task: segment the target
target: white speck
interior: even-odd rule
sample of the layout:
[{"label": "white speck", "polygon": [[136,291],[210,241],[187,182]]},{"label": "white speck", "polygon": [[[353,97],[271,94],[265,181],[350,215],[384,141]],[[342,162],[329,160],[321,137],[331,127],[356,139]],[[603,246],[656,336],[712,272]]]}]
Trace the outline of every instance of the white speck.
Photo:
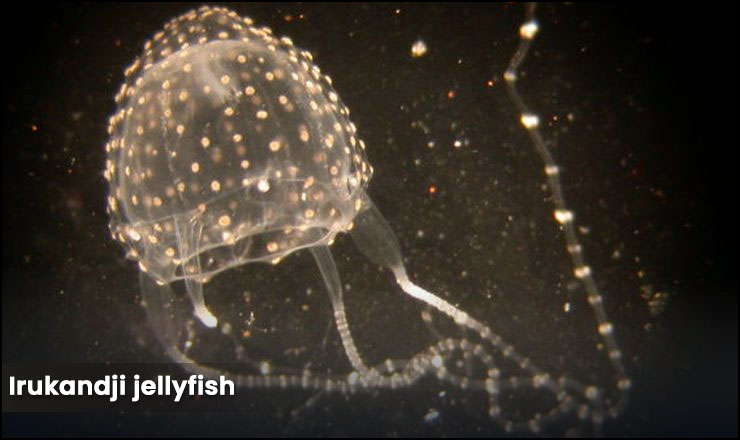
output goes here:
[{"label": "white speck", "polygon": [[539,118],[537,115],[526,113],[521,115],[520,120],[521,124],[527,129],[536,128],[539,124]]},{"label": "white speck", "polygon": [[554,216],[557,222],[561,224],[565,224],[573,221],[573,219],[574,215],[573,215],[572,211],[564,210],[560,209],[556,209],[554,212]]},{"label": "white speck", "polygon": [[520,36],[524,39],[531,40],[536,34],[539,28],[536,21],[529,21],[521,26],[519,30]]},{"label": "white speck", "polygon": [[426,44],[422,39],[417,39],[413,44],[411,48],[411,53],[412,57],[417,58],[424,56],[428,52],[428,48]]},{"label": "white speck", "polygon": [[430,408],[423,418],[425,422],[429,423],[434,421],[439,418],[440,414],[439,411],[433,408]]},{"label": "white speck", "polygon": [[260,363],[260,373],[264,375],[266,375],[270,374],[271,370],[271,365],[269,362],[265,361],[264,361]]},{"label": "white speck", "polygon": [[441,356],[440,355],[436,355],[432,357],[431,364],[436,368],[441,368],[443,364],[443,361]]}]

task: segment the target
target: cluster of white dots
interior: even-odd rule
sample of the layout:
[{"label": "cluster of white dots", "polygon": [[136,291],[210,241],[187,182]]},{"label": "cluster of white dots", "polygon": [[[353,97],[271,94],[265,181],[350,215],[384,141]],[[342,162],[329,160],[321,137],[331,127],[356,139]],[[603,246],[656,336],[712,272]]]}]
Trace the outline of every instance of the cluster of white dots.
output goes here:
[{"label": "cluster of white dots", "polygon": [[[332,131],[318,130],[305,123],[296,127],[295,140],[311,149],[314,142],[328,151],[313,154],[314,163],[324,166],[331,184],[336,188],[358,188],[370,179],[373,170],[364,157],[365,144],[355,136],[356,128],[348,119],[349,112],[332,88],[330,78],[313,65],[311,53],[296,49],[288,38],[275,38],[268,28],[255,28],[249,18],[242,19],[232,12],[213,8],[202,8],[171,21],[144,46],[144,54],[125,70],[126,81],[115,97],[120,109],[110,118],[108,131],[111,137],[106,146],[108,154],[104,175],[111,185],[108,207],[113,219],[111,227],[114,237],[131,248],[129,254],[140,258],[144,244],[157,245],[172,242],[164,236],[172,231],[159,231],[138,222],[129,224],[122,206],[132,207],[137,216],[154,220],[169,215],[185,201],[205,198],[206,202],[193,207],[193,215],[203,217],[209,209],[208,198],[230,193],[238,184],[243,188],[254,187],[259,194],[269,194],[274,185],[282,185],[281,178],[304,179],[304,191],[325,177],[304,174],[298,165],[287,170],[273,169],[268,174],[262,174],[264,160],[259,148],[276,155],[299,146],[282,137],[264,140],[259,123],[268,123],[278,109],[290,114],[300,108],[289,90],[305,90],[309,112],[308,118],[332,115]],[[228,133],[229,142],[224,142],[222,135],[198,134],[202,126],[193,126],[182,106],[200,105],[203,95],[221,99],[230,89],[237,98],[222,105],[222,133]],[[251,235],[250,229],[236,217],[235,211],[225,206],[213,214],[213,226],[225,230],[221,235],[225,243],[234,243],[240,234]],[[188,86],[204,76],[210,59],[224,65],[244,66],[241,75],[225,71],[218,73],[214,82],[207,81],[195,89]],[[277,107],[267,108],[255,75],[267,82],[284,84],[285,91],[276,96]],[[185,166],[190,176],[183,174],[173,181],[161,185],[161,177],[170,174],[161,164],[177,162],[180,157],[193,157]],[[214,42],[243,43],[244,50],[232,50],[223,55],[203,54],[199,47]],[[289,198],[293,203],[329,200],[324,189],[310,193],[290,193]],[[168,246],[160,251],[174,265],[183,263],[178,246]],[[209,161],[185,151],[194,135],[200,148],[208,152]],[[162,146],[152,142],[165,129],[177,135],[177,140]],[[322,220],[316,207],[308,207],[301,210],[303,222]],[[232,171],[211,172],[212,164],[235,168],[237,179],[219,177]],[[233,130],[244,123],[230,120],[237,117],[255,120],[252,130]],[[264,246],[268,254],[283,250],[281,244],[271,240]],[[331,208],[326,215],[338,218],[333,222],[340,225],[339,210]],[[170,157],[164,162],[155,160],[161,150]],[[142,270],[149,270],[153,266],[142,261]],[[117,177],[122,166],[125,179]],[[337,144],[343,148],[333,153]],[[204,23],[212,19],[217,25]],[[126,130],[133,124],[133,132]]]}]

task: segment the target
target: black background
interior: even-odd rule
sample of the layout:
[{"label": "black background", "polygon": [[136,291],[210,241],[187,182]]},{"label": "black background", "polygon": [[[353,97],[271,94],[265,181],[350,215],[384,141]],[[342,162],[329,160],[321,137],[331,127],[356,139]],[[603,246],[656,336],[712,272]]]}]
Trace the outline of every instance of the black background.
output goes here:
[{"label": "black background", "polygon": [[[584,245],[602,290],[614,293],[610,310],[635,387],[627,412],[604,426],[606,433],[620,435],[737,435],[737,50],[736,11],[688,6],[543,5],[537,12],[542,27],[520,85],[524,98],[549,122],[543,128],[564,171],[565,195],[584,226]],[[547,271],[565,269],[541,261],[564,261],[542,249],[562,248],[549,219],[540,166],[500,85],[485,85],[503,71],[516,44],[516,28],[523,14],[521,5],[235,4],[229,6],[313,52],[351,110],[377,171],[369,192],[399,235],[413,278],[437,291],[488,289],[503,309],[522,313],[488,314],[475,297],[456,297],[493,324],[508,322],[536,329],[536,316],[552,314],[522,293],[548,284]],[[138,304],[136,270],[107,232],[102,171],[106,124],[123,71],[162,23],[193,5],[173,4],[126,4],[16,5],[14,14],[5,14],[2,148],[3,264],[2,308],[3,362],[165,362]],[[243,411],[208,414],[118,413],[3,414],[3,435],[259,435],[498,435],[501,430],[483,417],[468,415],[470,404],[443,403],[440,418],[430,423],[420,419],[434,403],[435,392],[421,390],[323,398],[296,417],[289,414],[312,394],[246,390]],[[392,288],[340,240],[336,251],[344,281],[363,288],[363,279],[377,278],[385,293],[349,311],[363,329],[399,297]],[[294,278],[280,289],[300,289],[311,283],[322,293],[313,268],[302,268],[305,258],[282,268]],[[640,292],[665,292],[669,298],[663,312],[653,316]],[[280,269],[251,273],[257,284],[277,285]],[[421,36],[431,51],[419,60],[409,56],[410,45]],[[482,243],[495,263],[474,262]],[[529,266],[518,261],[502,261],[525,248]],[[525,220],[506,225],[498,216]]]}]

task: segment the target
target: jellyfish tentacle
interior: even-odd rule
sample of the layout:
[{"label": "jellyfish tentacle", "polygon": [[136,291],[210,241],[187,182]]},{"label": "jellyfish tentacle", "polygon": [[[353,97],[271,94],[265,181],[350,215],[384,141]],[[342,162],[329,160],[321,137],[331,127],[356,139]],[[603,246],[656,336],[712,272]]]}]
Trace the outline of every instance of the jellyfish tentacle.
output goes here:
[{"label": "jellyfish tentacle", "polygon": [[[177,316],[181,311],[175,305],[173,299],[173,295],[169,284],[162,285],[158,285],[155,280],[150,277],[142,270],[139,274],[140,287],[142,296],[141,303],[146,312],[147,318],[152,327],[156,329],[155,335],[169,355],[171,350],[178,351],[175,347],[181,330],[178,325],[183,322],[184,316]],[[181,362],[180,358],[172,358],[177,362]]]},{"label": "jellyfish tentacle", "polygon": [[[184,370],[191,374],[200,374],[208,378],[217,378],[222,377],[233,381],[236,385],[251,388],[278,388],[294,387],[327,391],[347,392],[353,386],[346,376],[326,374],[317,375],[307,370],[301,373],[277,374],[254,374],[230,372],[192,357],[182,347],[183,339],[187,341],[186,328],[183,323],[193,320],[184,300],[176,298],[172,291],[171,284],[160,285],[143,271],[139,275],[144,308],[146,312],[148,321],[159,331],[154,332],[169,359],[181,365]],[[249,362],[255,369],[259,368],[255,362]]]},{"label": "jellyfish tentacle", "polygon": [[154,332],[157,339],[171,360],[182,365],[192,374],[202,374],[207,377],[218,377],[221,371],[215,368],[199,364],[185,353],[179,346],[179,342],[186,327],[177,325],[188,320],[190,315],[186,308],[180,304],[173,294],[170,284],[159,285],[153,279],[141,271],[139,275],[144,308],[146,312],[148,320],[157,331]]},{"label": "jellyfish tentacle", "polygon": [[392,271],[399,285],[405,293],[431,306],[452,319],[457,323],[471,329],[486,339],[492,332],[488,327],[442,298],[422,288],[410,281],[403,262],[399,244],[395,234],[382,214],[368,197],[364,202],[365,209],[355,218],[354,226],[350,232],[354,241],[358,248],[365,256],[376,264]]},{"label": "jellyfish tentacle", "polygon": [[398,284],[405,293],[427,304],[450,318],[459,325],[472,331],[502,353],[504,357],[518,365],[531,376],[536,377],[541,381],[542,385],[554,391],[561,390],[554,379],[537,366],[528,358],[519,353],[514,346],[507,343],[488,326],[464,311],[439,296],[417,285],[410,280],[403,262],[399,244],[393,231],[387,221],[370,199],[366,198],[364,202],[365,209],[357,215],[351,233],[354,242],[361,252],[368,258],[375,263],[390,270],[394,275]]},{"label": "jellyfish tentacle", "polygon": [[[180,255],[183,255],[182,268],[187,292],[193,307],[193,313],[206,327],[213,328],[218,325],[218,319],[208,308],[205,302],[202,281],[193,277],[201,274],[200,255],[199,245],[202,232],[202,225],[197,221],[191,221],[187,222],[180,220],[174,222],[180,248]],[[194,272],[193,274],[188,273],[188,262],[192,260]],[[184,237],[181,235],[183,231],[187,231]],[[187,259],[187,255],[193,256]]]},{"label": "jellyfish tentacle", "polygon": [[213,328],[218,325],[218,320],[214,314],[208,309],[205,303],[203,289],[203,284],[199,281],[188,278],[185,281],[187,291],[194,308],[194,314],[206,327]]},{"label": "jellyfish tentacle", "polygon": [[[579,240],[573,212],[568,208],[563,191],[559,168],[540,129],[540,118],[527,104],[520,93],[517,84],[520,68],[529,55],[533,41],[540,29],[535,15],[536,3],[528,3],[525,8],[525,18],[519,29],[519,43],[503,75],[508,96],[519,114],[519,121],[529,136],[535,152],[540,158],[551,196],[553,208],[553,216],[562,229],[566,250],[570,256],[574,275],[583,285],[588,303],[591,307],[593,315],[597,323],[598,332],[605,347],[607,356],[615,375],[614,385],[618,394],[617,401],[610,405],[608,416],[616,419],[626,406],[631,386],[631,382],[623,361],[623,357],[616,338],[613,324],[609,321],[604,305],[604,299],[597,285],[591,268],[586,262],[581,244]],[[593,387],[594,392],[599,390]]]},{"label": "jellyfish tentacle", "polygon": [[340,279],[334,260],[328,246],[324,245],[318,245],[310,248],[312,254],[319,268],[332,304],[336,326],[347,356],[353,368],[363,376],[368,377],[371,375],[371,371],[364,363],[358,351],[350,330],[346,316]]}]

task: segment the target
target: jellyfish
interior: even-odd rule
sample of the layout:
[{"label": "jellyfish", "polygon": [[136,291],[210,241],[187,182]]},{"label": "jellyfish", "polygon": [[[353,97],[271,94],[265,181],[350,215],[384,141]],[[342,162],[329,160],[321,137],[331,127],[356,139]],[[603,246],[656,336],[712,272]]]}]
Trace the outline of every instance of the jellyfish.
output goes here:
[{"label": "jellyfish", "polygon": [[[275,37],[269,28],[261,27],[227,9],[205,6],[169,21],[144,47],[144,53],[125,70],[125,80],[115,98],[118,108],[109,119],[107,153],[104,175],[109,184],[108,210],[112,237],[127,249],[129,257],[138,262],[143,297],[151,320],[162,330],[159,336],[170,357],[196,371],[209,372],[176,343],[176,330],[166,330],[175,313],[168,302],[173,284],[183,282],[197,326],[219,331],[220,317],[209,306],[207,284],[216,274],[236,266],[259,262],[277,264],[300,249],[307,249],[313,257],[331,302],[335,326],[352,371],[344,376],[310,373],[287,375],[262,374],[237,376],[244,386],[293,386],[348,390],[408,386],[429,373],[462,389],[477,389],[489,395],[489,415],[511,431],[522,426],[537,432],[542,415],[515,424],[503,414],[497,397],[503,388],[529,387],[550,392],[558,402],[550,415],[572,412],[583,401],[595,419],[603,416],[605,405],[597,388],[550,375],[496,334],[487,324],[409,278],[395,232],[365,191],[374,173],[362,141],[330,79],[314,62],[310,53],[295,46],[288,37]],[[373,263],[390,271],[402,292],[427,305],[476,337],[444,339],[406,360],[369,365],[356,345],[348,322],[340,276],[330,248],[339,233],[349,233],[358,250]],[[477,359],[487,370],[481,378],[470,378],[445,367],[455,351]],[[600,327],[618,371],[621,364],[609,321],[597,311]],[[515,364],[526,381],[502,378],[494,357]],[[587,265],[581,260],[574,261],[578,277],[592,283]],[[547,174],[559,189],[555,162],[547,163]],[[570,225],[564,201],[558,208],[561,223]],[[580,259],[577,240],[569,235],[571,254]],[[527,112],[520,108],[526,128],[537,130]],[[595,289],[589,290],[589,300],[600,307],[601,297]],[[507,82],[514,84],[516,65],[506,75]],[[618,378],[627,381],[622,369]]]}]

